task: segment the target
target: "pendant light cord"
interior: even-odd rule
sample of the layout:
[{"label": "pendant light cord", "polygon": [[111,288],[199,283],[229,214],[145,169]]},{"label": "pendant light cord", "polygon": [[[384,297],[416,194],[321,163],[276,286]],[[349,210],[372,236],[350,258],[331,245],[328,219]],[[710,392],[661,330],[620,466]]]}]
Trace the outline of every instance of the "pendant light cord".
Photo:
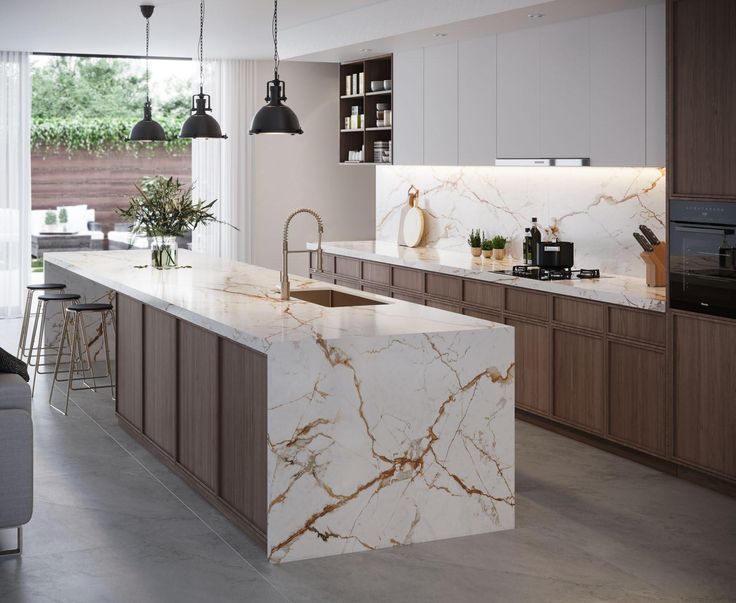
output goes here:
[{"label": "pendant light cord", "polygon": [[280,59],[278,51],[278,23],[277,0],[274,0],[274,14],[272,20],[272,34],[274,45],[274,79],[277,80],[279,79],[278,75],[278,71],[280,63]]},{"label": "pendant light cord", "polygon": [[150,102],[149,93],[149,41],[150,25],[149,18],[146,18],[146,102],[148,103]]},{"label": "pendant light cord", "polygon": [[200,67],[200,93],[202,93],[203,87],[203,30],[204,24],[205,4],[204,0],[201,0],[200,5],[200,33],[198,47],[198,51]]}]

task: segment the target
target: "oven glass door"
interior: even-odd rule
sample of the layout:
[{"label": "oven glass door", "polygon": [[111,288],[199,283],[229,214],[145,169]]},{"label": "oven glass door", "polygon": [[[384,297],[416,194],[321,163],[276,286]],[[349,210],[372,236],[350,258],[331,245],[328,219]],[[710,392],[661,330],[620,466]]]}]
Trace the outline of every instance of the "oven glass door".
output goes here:
[{"label": "oven glass door", "polygon": [[726,225],[678,222],[671,222],[670,229],[670,306],[677,308],[724,316],[736,317],[736,226]]}]

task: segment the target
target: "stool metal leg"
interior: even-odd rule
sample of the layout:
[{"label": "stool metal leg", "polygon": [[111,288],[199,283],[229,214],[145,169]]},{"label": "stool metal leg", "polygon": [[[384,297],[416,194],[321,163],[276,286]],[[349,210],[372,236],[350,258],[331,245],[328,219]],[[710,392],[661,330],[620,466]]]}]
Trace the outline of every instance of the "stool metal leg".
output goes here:
[{"label": "stool metal leg", "polygon": [[31,338],[30,345],[28,349],[28,364],[30,365],[31,363],[34,347],[37,330],[38,326],[38,322],[41,309],[43,302],[40,300],[38,300],[36,310]]},{"label": "stool metal leg", "polygon": [[64,416],[68,415],[68,411],[70,398],[70,394],[73,381],[73,377],[75,368],[75,362],[76,358],[75,353],[81,355],[78,350],[79,340],[78,332],[79,312],[74,313],[72,333],[73,332],[71,353],[67,386],[65,408],[63,412]]},{"label": "stool metal leg", "polygon": [[97,392],[97,380],[96,373],[93,366],[90,353],[90,348],[88,336],[86,332],[86,327],[83,315],[80,313],[80,321],[82,334],[86,353],[87,364],[91,372],[93,385],[91,387],[86,381],[86,370],[84,371],[85,379],[84,384],[94,392]]},{"label": "stool metal leg", "polygon": [[[58,350],[57,356],[51,384],[48,402],[50,406],[56,410],[60,410],[53,406],[52,402],[52,398],[60,366],[64,343],[65,340],[69,340],[70,348],[72,345],[72,340],[69,339],[68,331],[70,319],[70,315],[68,311],[64,311],[64,321],[60,344]],[[70,358],[70,369],[73,362],[73,358]]]},{"label": "stool metal leg", "polygon": [[[47,303],[43,303],[41,313],[41,329],[39,332],[39,338],[38,345],[36,348],[36,363],[34,369],[34,374],[32,386],[32,398],[34,396],[37,375],[39,370],[40,358],[43,341],[43,327],[45,323]],[[36,325],[34,323],[34,342],[35,340]],[[42,305],[40,301],[38,305]],[[36,318],[38,321],[38,314]]]},{"label": "stool metal leg", "polygon": [[101,326],[103,333],[103,337],[105,352],[107,366],[107,370],[110,380],[111,391],[112,399],[115,400],[116,398],[115,379],[112,374],[107,329],[107,322],[108,311],[101,313]]},{"label": "stool metal leg", "polygon": [[23,318],[19,342],[17,357],[22,359],[25,354],[27,340],[28,328],[30,321],[30,317],[32,306],[33,290],[28,290],[25,305]]}]

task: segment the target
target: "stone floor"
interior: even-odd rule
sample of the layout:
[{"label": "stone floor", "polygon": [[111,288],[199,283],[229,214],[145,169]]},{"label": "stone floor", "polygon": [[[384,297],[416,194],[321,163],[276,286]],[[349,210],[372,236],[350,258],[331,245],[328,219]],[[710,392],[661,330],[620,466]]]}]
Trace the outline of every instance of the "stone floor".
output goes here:
[{"label": "stone floor", "polygon": [[[464,602],[687,601],[736,601],[736,500],[729,498],[524,423],[517,423],[517,528],[512,531],[272,566],[255,545],[116,425],[111,399],[104,393],[78,393],[68,418],[48,410],[47,401],[49,378],[42,380],[34,402],[35,448],[35,512],[25,531],[25,553],[21,560],[0,560],[0,601],[102,602],[269,601],[319,602],[332,601]],[[15,350],[18,321],[0,320],[0,346]]]}]

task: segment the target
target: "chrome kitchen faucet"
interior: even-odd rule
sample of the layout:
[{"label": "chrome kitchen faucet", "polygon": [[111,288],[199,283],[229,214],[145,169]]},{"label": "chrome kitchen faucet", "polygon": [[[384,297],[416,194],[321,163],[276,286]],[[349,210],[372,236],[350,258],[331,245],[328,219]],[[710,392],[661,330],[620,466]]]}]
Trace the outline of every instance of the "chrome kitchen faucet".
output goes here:
[{"label": "chrome kitchen faucet", "polygon": [[297,215],[301,213],[307,213],[312,215],[317,222],[318,228],[317,259],[317,271],[322,272],[323,261],[322,244],[322,236],[324,231],[322,219],[316,211],[308,208],[299,208],[290,213],[285,222],[283,231],[282,250],[282,266],[280,278],[281,282],[281,300],[288,300],[290,297],[290,285],[288,277],[288,255],[291,253],[309,253],[311,250],[306,249],[289,251],[288,247],[288,231],[291,220]]}]

